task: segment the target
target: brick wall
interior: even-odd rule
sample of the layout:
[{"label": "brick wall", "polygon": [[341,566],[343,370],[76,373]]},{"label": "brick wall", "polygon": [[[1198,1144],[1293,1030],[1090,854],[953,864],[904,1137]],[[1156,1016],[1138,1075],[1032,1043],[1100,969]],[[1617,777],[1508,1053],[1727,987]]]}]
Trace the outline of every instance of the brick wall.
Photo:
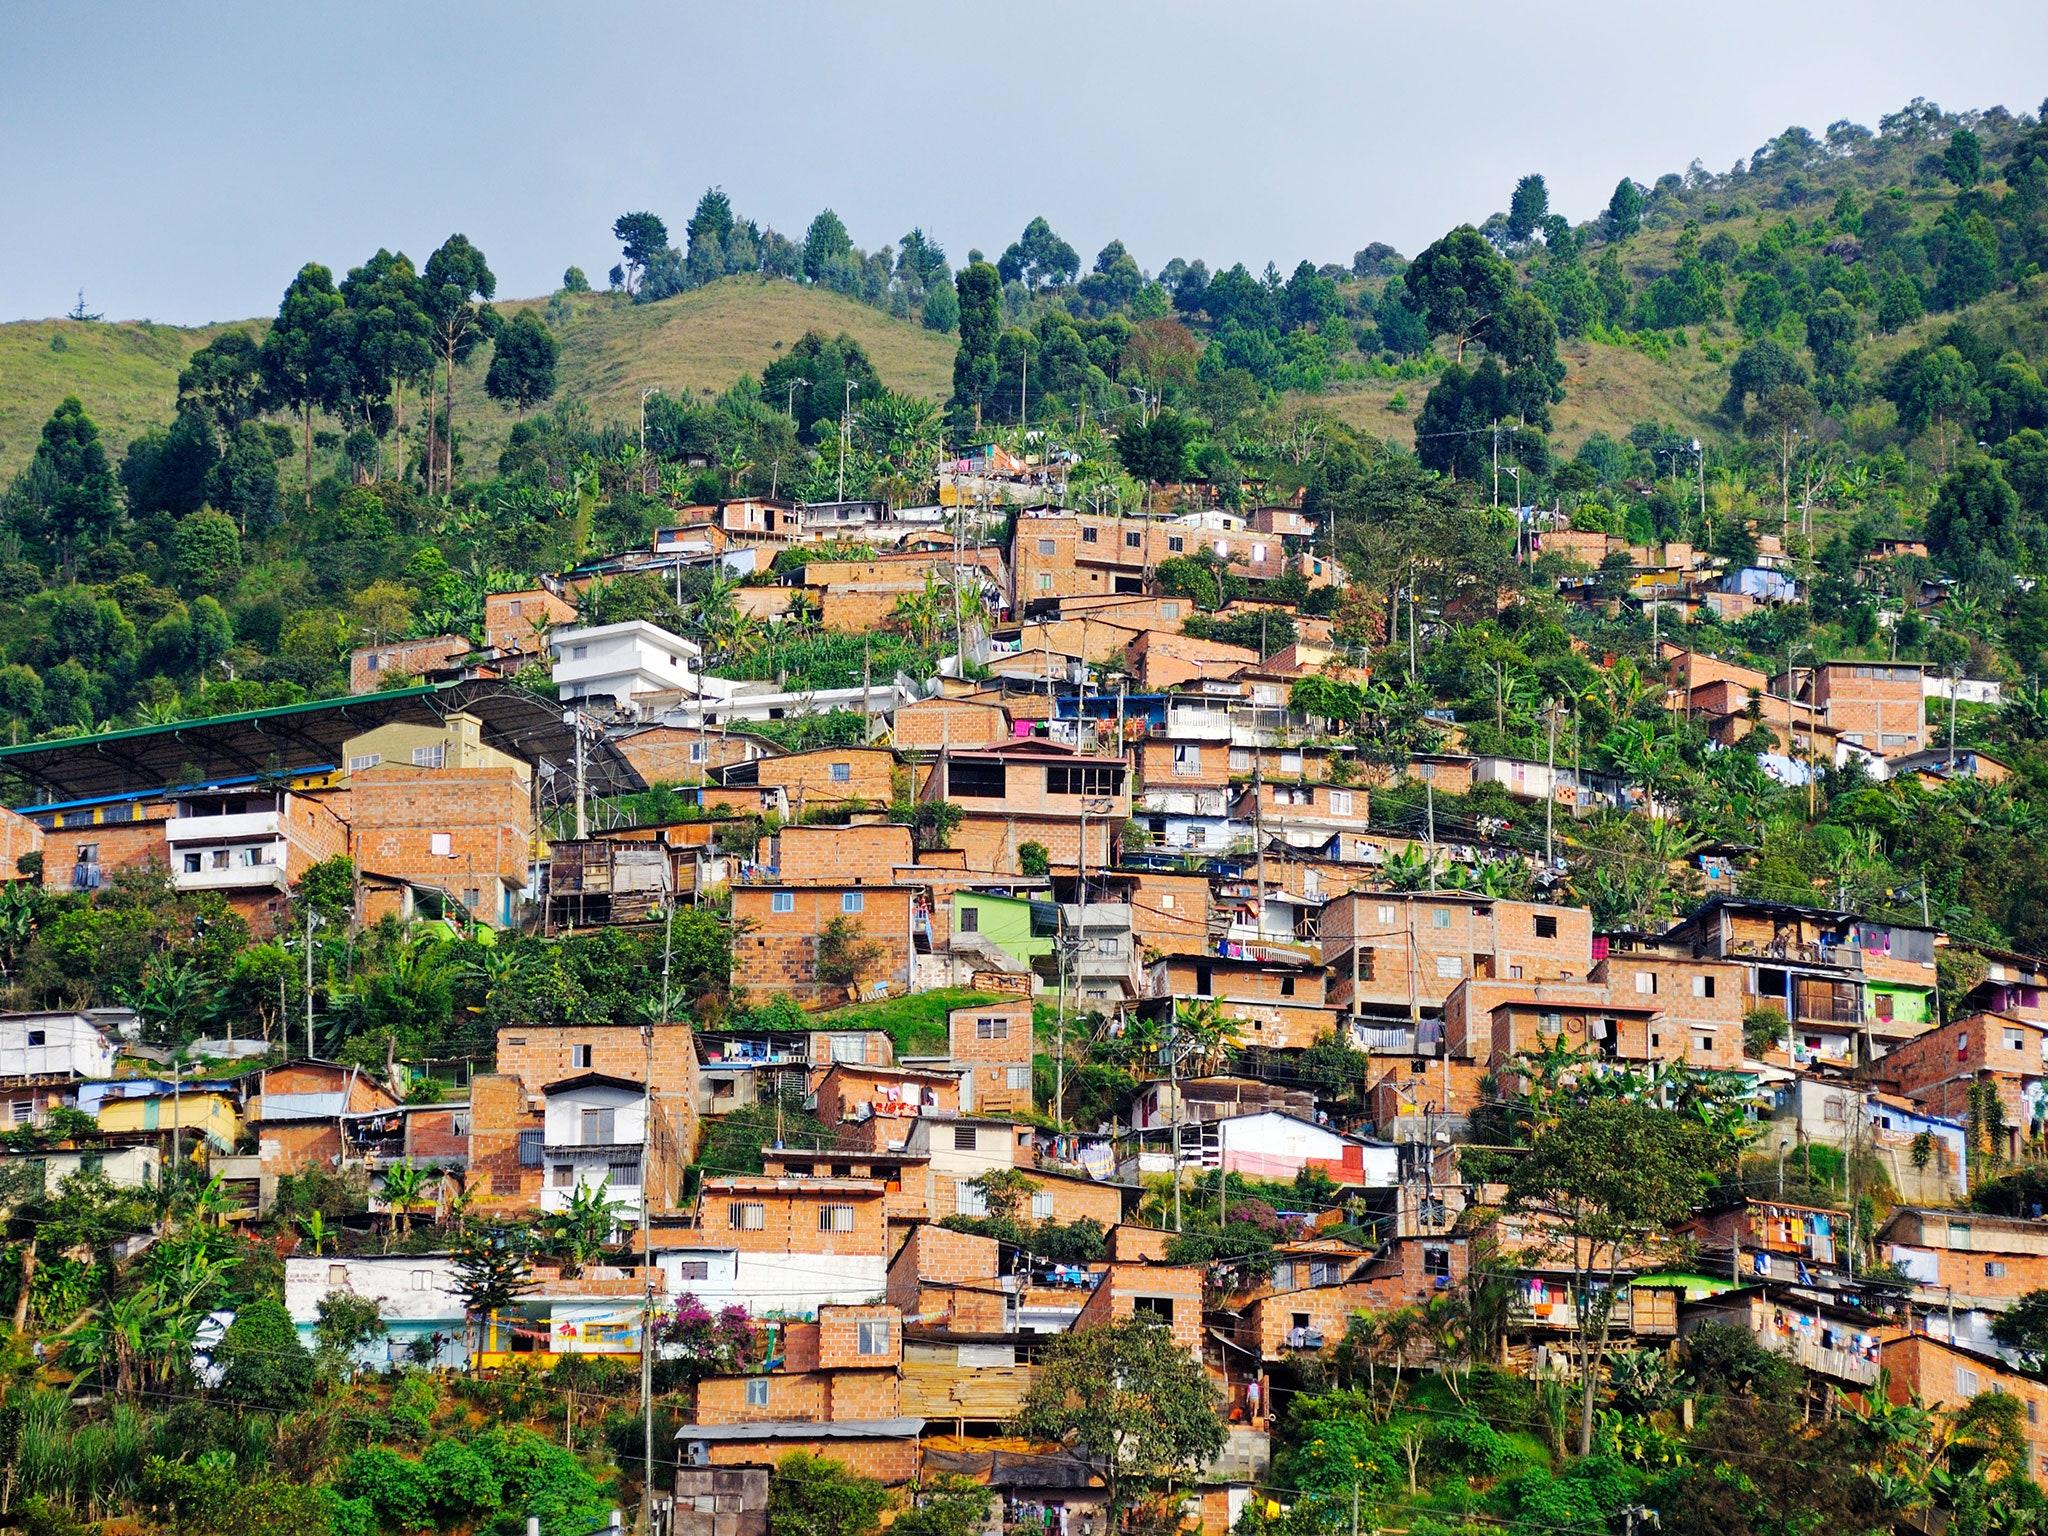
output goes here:
[{"label": "brick wall", "polygon": [[449,891],[487,925],[504,921],[498,891],[526,887],[534,836],[530,793],[514,769],[494,767],[446,768],[379,767],[351,777],[351,817],[357,862],[367,872],[416,882]]},{"label": "brick wall", "polygon": [[918,1443],[911,1439],[859,1439],[837,1438],[803,1441],[778,1438],[771,1441],[750,1442],[718,1441],[706,1446],[707,1459],[713,1467],[774,1466],[786,1457],[799,1452],[838,1462],[853,1473],[892,1485],[908,1484],[916,1477]]},{"label": "brick wall", "polygon": [[444,635],[358,648],[351,653],[349,692],[353,695],[371,694],[380,690],[387,679],[394,676],[415,677],[428,671],[443,668],[472,651],[471,643],[465,636]]},{"label": "brick wall", "polygon": [[1739,1066],[1743,1055],[1742,1020],[1745,1010],[1745,968],[1738,963],[1675,957],[1636,952],[1623,952],[1611,955],[1594,968],[1591,979],[1608,984],[1615,1003],[1655,1006],[1663,1016],[1650,1044],[1651,1055],[1657,1060],[1684,1061],[1696,1067],[1733,1070]]},{"label": "brick wall", "polygon": [[[755,1253],[876,1256],[885,1252],[884,1190],[879,1182],[710,1178],[704,1184],[699,1207],[699,1232],[703,1241]],[[820,1229],[820,1210],[826,1206],[851,1206],[854,1226],[846,1231]],[[748,1204],[763,1207],[762,1225],[757,1228],[735,1224],[734,1209]]]},{"label": "brick wall", "polygon": [[614,743],[631,766],[650,784],[700,783],[708,767],[713,770],[756,759],[764,749],[753,737],[674,727],[657,726],[616,739]]},{"label": "brick wall", "polygon": [[788,824],[761,844],[766,862],[774,868],[776,882],[785,885],[824,885],[837,887],[894,884],[899,868],[912,865],[914,840],[909,826],[888,823],[850,826]]},{"label": "brick wall", "polygon": [[894,1122],[895,1136],[907,1135],[915,1121],[913,1116],[894,1112],[899,1105],[906,1109],[913,1107],[907,1095],[914,1088],[920,1106],[941,1114],[957,1113],[961,1106],[958,1079],[951,1075],[909,1069],[836,1063],[824,1071],[814,1086],[817,1117],[829,1126],[854,1118],[858,1111],[871,1106],[878,1108],[877,1120]]},{"label": "brick wall", "polygon": [[543,588],[488,595],[485,602],[484,628],[486,645],[498,649],[527,653],[544,652],[547,627],[576,623],[579,614],[573,604]]},{"label": "brick wall", "polygon": [[758,785],[783,789],[794,817],[809,809],[852,802],[886,804],[892,797],[893,753],[881,748],[836,747],[763,758],[757,763]]},{"label": "brick wall", "polygon": [[1001,707],[948,698],[932,698],[905,705],[896,711],[892,721],[892,738],[898,751],[936,751],[943,747],[974,747],[995,745],[1010,735],[1008,714]]},{"label": "brick wall", "polygon": [[[1051,867],[1072,869],[1082,844],[1078,818],[1055,818],[1016,814],[1004,809],[981,809],[976,802],[962,801],[964,815],[952,837],[952,847],[964,853],[968,870],[1009,875],[1023,874],[1017,850],[1026,843],[1037,843],[1046,849]],[[1092,871],[1101,869],[1109,861],[1112,837],[1122,818],[1090,817],[1087,828],[1087,862]]]},{"label": "brick wall", "polygon": [[903,887],[870,887],[861,892],[861,911],[844,911],[844,890],[830,887],[780,888],[792,892],[791,911],[775,912],[774,887],[741,886],[732,890],[732,916],[735,929],[733,979],[735,988],[746,997],[787,993],[800,999],[837,997],[839,989],[816,980],[816,940],[830,922],[843,915],[856,921],[865,937],[882,946],[880,960],[860,981],[865,990],[882,982],[892,991],[903,991],[908,985],[912,948],[910,929],[914,892]]},{"label": "brick wall", "polygon": [[1159,1298],[1171,1303],[1170,1332],[1175,1344],[1200,1360],[1201,1344],[1203,1270],[1198,1266],[1151,1265],[1111,1262],[1101,1281],[1085,1302],[1073,1326],[1080,1328],[1129,1319],[1141,1313],[1152,1316],[1151,1308],[1140,1304]]},{"label": "brick wall", "polygon": [[[533,1024],[501,1027],[497,1035],[497,1070],[516,1082],[526,1097],[538,1096],[546,1086],[590,1071],[636,1083],[647,1080],[647,1048],[639,1026]],[[698,1066],[692,1032],[685,1022],[654,1026],[652,1090],[655,1120],[654,1147],[648,1158],[650,1185],[656,1195],[654,1209],[671,1209],[677,1171],[693,1157],[698,1131]]]},{"label": "brick wall", "polygon": [[0,882],[17,878],[20,860],[28,854],[43,851],[44,833],[41,826],[16,812],[0,807]]},{"label": "brick wall", "polygon": [[543,1172],[539,1166],[522,1167],[517,1153],[520,1132],[543,1129],[541,1112],[527,1109],[527,1091],[518,1077],[491,1072],[473,1077],[470,1087],[472,1117],[467,1188],[488,1208],[519,1209],[537,1205]]}]

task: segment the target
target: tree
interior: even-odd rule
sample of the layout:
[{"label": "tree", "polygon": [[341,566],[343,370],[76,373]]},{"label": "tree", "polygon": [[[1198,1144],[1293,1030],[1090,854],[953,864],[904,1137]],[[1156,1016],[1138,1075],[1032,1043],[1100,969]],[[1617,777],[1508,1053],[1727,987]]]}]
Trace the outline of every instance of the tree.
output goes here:
[{"label": "tree", "polygon": [[482,253],[462,234],[450,236],[427,260],[422,289],[422,308],[431,322],[434,349],[444,369],[443,430],[438,434],[430,427],[428,488],[434,489],[433,457],[438,440],[440,488],[444,494],[453,491],[453,389],[455,368],[498,328],[496,314],[489,301],[495,293],[496,283]]},{"label": "tree", "polygon": [[608,1178],[596,1185],[576,1184],[565,1207],[543,1216],[540,1229],[542,1251],[560,1260],[563,1274],[572,1277],[599,1260],[612,1242],[625,1217],[626,1207],[611,1198]]},{"label": "tree", "polygon": [[2048,538],[2048,528],[2038,514],[2028,517],[1996,458],[1973,457],[1962,462],[1944,480],[1925,524],[1930,555],[1968,585],[1986,585],[2004,579],[2017,569],[2038,569]]},{"label": "tree", "polygon": [[612,230],[613,236],[622,245],[625,288],[629,295],[636,291],[642,274],[650,263],[667,248],[669,239],[665,222],[651,211],[622,213],[615,221]]},{"label": "tree", "polygon": [[1059,286],[1072,283],[1079,270],[1080,259],[1073,247],[1057,235],[1043,216],[1036,216],[1028,223],[1020,238],[1003,251],[996,268],[1003,283],[1022,282],[1028,287]]},{"label": "tree", "polygon": [[279,487],[277,460],[269,433],[259,423],[248,422],[235,429],[224,452],[206,476],[206,499],[238,529],[259,532],[272,524],[277,510]]},{"label": "tree", "polygon": [[407,255],[380,249],[372,258],[348,273],[340,288],[352,322],[349,335],[359,387],[368,393],[371,381],[382,381],[381,395],[389,401],[399,457],[395,478],[404,479],[404,392],[407,385],[430,387],[434,357],[432,347],[433,325],[425,309],[421,278]]},{"label": "tree", "polygon": [[1965,128],[1957,130],[1951,137],[1941,157],[1942,175],[1960,190],[1966,191],[1977,185],[1982,175],[1983,165],[1981,140],[1973,131]]},{"label": "tree", "polygon": [[1896,360],[1886,374],[1882,390],[1897,408],[1900,426],[1910,434],[1933,429],[1939,446],[1939,466],[1945,474],[1949,462],[1950,444],[1958,429],[1971,429],[1989,407],[1974,368],[1952,344],[1913,349]]},{"label": "tree", "polygon": [[954,363],[952,407],[957,414],[971,413],[973,430],[980,431],[984,402],[998,379],[997,345],[1001,330],[1001,280],[994,266],[976,260],[961,270],[955,281],[960,339]]},{"label": "tree", "polygon": [[1466,224],[1450,232],[1420,252],[1403,275],[1407,290],[1423,315],[1432,335],[1450,335],[1454,340],[1457,360],[1461,362],[1467,341],[1484,338],[1491,323],[1515,291],[1514,271],[1476,229]]},{"label": "tree", "polygon": [[1851,369],[1858,322],[1856,312],[1838,289],[1828,287],[1818,296],[1806,317],[1807,342],[1814,358],[1816,373],[1825,379],[1842,379]]},{"label": "tree", "polygon": [[[1631,1098],[1595,1098],[1567,1106],[1535,1130],[1527,1150],[1508,1170],[1509,1207],[1549,1218],[1557,1235],[1568,1244],[1578,1325],[1587,1364],[1582,1394],[1579,1454],[1590,1454],[1599,1360],[1608,1345],[1612,1301],[1621,1272],[1649,1241],[1692,1215],[1733,1153],[1733,1139],[1715,1123]],[[1597,1345],[1587,1337],[1597,1328]]]},{"label": "tree", "polygon": [[1521,177],[1513,192],[1507,218],[1506,232],[1510,242],[1519,245],[1529,242],[1544,222],[1549,212],[1547,188],[1543,175],[1532,174]]},{"label": "tree", "polygon": [[1133,1486],[1200,1469],[1220,1452],[1226,1437],[1219,1398],[1198,1362],[1157,1322],[1146,1316],[1058,1334],[1046,1352],[1014,1427],[1028,1438],[1061,1442],[1086,1455],[1104,1478],[1113,1521]]},{"label": "tree", "polygon": [[1772,388],[1746,417],[1745,429],[1751,436],[1775,443],[1779,451],[1781,475],[1781,508],[1789,524],[1789,471],[1797,440],[1810,430],[1817,405],[1811,393],[1800,384],[1786,383]]},{"label": "tree", "polygon": [[1625,240],[1639,230],[1646,199],[1643,188],[1631,179],[1625,177],[1617,185],[1604,214],[1604,221],[1608,238],[1615,241]]},{"label": "tree", "polygon": [[387,1216],[393,1229],[402,1236],[409,1234],[413,1207],[425,1196],[429,1180],[428,1173],[406,1158],[388,1167],[383,1174],[380,1193],[387,1209]]},{"label": "tree", "polygon": [[921,309],[921,322],[925,329],[945,334],[955,329],[959,322],[961,311],[956,289],[952,283],[943,281],[927,290]]},{"label": "tree", "polygon": [[1772,390],[1784,385],[1805,385],[1806,372],[1796,357],[1775,339],[1764,337],[1746,346],[1731,367],[1730,380],[1722,408],[1730,415],[1740,419],[1748,399],[1761,399]]},{"label": "tree", "polygon": [[562,278],[561,287],[563,292],[573,294],[586,294],[592,291],[589,281],[581,266],[570,265],[565,271]]},{"label": "tree", "polygon": [[1114,447],[1118,459],[1133,477],[1151,484],[1174,483],[1186,478],[1190,454],[1199,427],[1196,420],[1169,408],[1159,410],[1147,420],[1141,413],[1120,425]]},{"label": "tree", "polygon": [[231,585],[242,564],[240,534],[233,519],[221,512],[202,510],[180,520],[171,536],[172,555],[182,584],[188,591],[225,590]]},{"label": "tree", "polygon": [[863,927],[849,916],[842,914],[832,918],[817,937],[814,960],[814,973],[818,981],[844,989],[850,1002],[857,999],[861,981],[883,958],[883,948],[880,943],[868,938]]},{"label": "tree", "polygon": [[45,496],[41,519],[68,570],[78,549],[100,542],[110,535],[118,519],[115,483],[97,428],[77,397],[66,397],[44,424],[29,475]]},{"label": "tree", "polygon": [[486,394],[513,409],[527,409],[554,396],[556,385],[557,344],[546,323],[528,309],[515,315],[498,333],[493,358],[485,379]]},{"label": "tree", "polygon": [[228,433],[255,416],[262,384],[261,352],[257,343],[244,331],[227,331],[193,354],[178,378],[179,405],[192,404],[205,412],[220,433]]},{"label": "tree", "polygon": [[508,1223],[464,1223],[456,1239],[453,1261],[457,1287],[465,1299],[465,1316],[483,1327],[493,1314],[511,1305],[534,1287],[529,1260],[530,1234],[526,1228]]},{"label": "tree", "polygon": [[853,249],[852,240],[839,216],[829,207],[816,215],[808,226],[802,248],[802,268],[805,278],[814,283],[822,281],[833,268],[848,257]]},{"label": "tree", "polygon": [[302,1407],[311,1389],[315,1366],[281,1300],[261,1296],[242,1304],[214,1352],[214,1364],[221,1373],[223,1395],[243,1405],[274,1410]]},{"label": "tree", "polygon": [[334,285],[330,269],[316,262],[303,265],[284,295],[276,319],[265,336],[260,353],[266,400],[274,407],[298,411],[302,422],[304,503],[309,513],[312,505],[312,415],[316,408],[325,408],[337,398],[347,359],[340,344],[347,338],[344,300]]},{"label": "tree", "polygon": [[888,1503],[888,1492],[881,1482],[853,1474],[842,1463],[799,1451],[783,1458],[772,1470],[767,1521],[777,1536],[869,1536],[879,1529],[879,1517]]},{"label": "tree", "polygon": [[2002,1345],[2016,1352],[2028,1370],[2040,1373],[2048,1363],[2048,1290],[2033,1290],[2023,1295],[2005,1311],[1995,1316],[1992,1325],[1993,1336]]}]

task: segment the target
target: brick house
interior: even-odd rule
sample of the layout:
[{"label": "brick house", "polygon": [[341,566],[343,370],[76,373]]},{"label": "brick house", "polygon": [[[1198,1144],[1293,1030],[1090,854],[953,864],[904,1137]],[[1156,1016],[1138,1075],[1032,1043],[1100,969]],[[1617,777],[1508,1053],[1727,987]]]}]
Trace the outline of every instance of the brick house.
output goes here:
[{"label": "brick house", "polygon": [[361,1068],[309,1059],[266,1068],[258,1075],[256,1089],[245,1105],[245,1121],[256,1131],[263,1174],[267,1179],[313,1167],[336,1167],[345,1154],[342,1116],[397,1111],[400,1100]]},{"label": "brick house", "polygon": [[902,1143],[919,1117],[926,1115],[950,1116],[960,1113],[961,1073],[903,1066],[834,1061],[817,1075],[813,1089],[816,1117],[828,1126],[857,1122],[874,1124],[884,1143]]},{"label": "brick house", "polygon": [[[772,1468],[790,1454],[803,1453],[841,1463],[851,1472],[896,1487],[915,1481],[920,1463],[919,1437],[926,1426],[923,1418],[893,1418],[881,1420],[820,1423],[805,1421],[723,1425],[685,1424],[676,1429],[678,1488],[695,1488],[698,1480],[719,1475],[698,1469]],[[765,1530],[766,1486],[758,1492],[761,1526],[733,1525],[735,1531]],[[715,1525],[700,1528],[722,1536],[727,1527]],[[727,1497],[736,1502],[744,1496],[730,1493]],[[727,1516],[743,1522],[745,1514]]]},{"label": "brick house", "polygon": [[888,1266],[886,1299],[906,1317],[967,1334],[1009,1332],[1009,1293],[1002,1280],[1002,1246],[993,1238],[953,1231],[932,1224],[914,1227]]},{"label": "brick house", "polygon": [[1240,1021],[1244,1043],[1279,1049],[1304,1049],[1335,1029],[1338,1014],[1325,1000],[1326,972],[1299,955],[1277,949],[1264,959],[1203,953],[1160,955],[1147,968],[1145,989],[1148,1000],[1214,1000],[1226,1015]]},{"label": "brick house", "polygon": [[1079,1329],[1143,1316],[1168,1328],[1174,1344],[1201,1360],[1202,1342],[1204,1266],[1109,1261],[1073,1323]]},{"label": "brick house", "polygon": [[1978,1012],[1897,1044],[1867,1070],[1870,1080],[1905,1096],[1930,1113],[1960,1122],[1969,1118],[1971,1089],[1986,1082],[1997,1090],[2008,1130],[2007,1157],[2017,1156],[2021,1140],[2039,1134],[2048,1112],[2048,1025]]},{"label": "brick house", "polygon": [[2048,1288],[2048,1228],[2038,1221],[1969,1211],[1899,1207],[1877,1232],[1877,1247],[1881,1257],[1899,1266],[1917,1283],[1922,1299],[1934,1293],[1959,1305],[1986,1305],[1998,1310],[2034,1290]]},{"label": "brick house", "polygon": [[947,697],[934,697],[900,705],[891,718],[891,740],[898,753],[933,752],[952,747],[971,749],[996,746],[1011,736],[1010,716],[1000,705]]},{"label": "brick house", "polygon": [[1033,1009],[1028,1001],[952,1009],[948,1015],[948,1062],[963,1071],[963,1084],[969,1107],[980,1112],[997,1114],[1034,1108],[1032,1072],[1033,1040]]},{"label": "brick house", "polygon": [[927,1115],[909,1123],[903,1150],[927,1158],[927,1207],[934,1221],[950,1215],[983,1216],[989,1209],[972,1181],[999,1169],[1029,1169],[1036,1160],[1030,1126],[1017,1122],[967,1114],[942,1118]]},{"label": "brick house", "polygon": [[528,656],[545,655],[547,634],[554,627],[575,624],[580,616],[574,603],[542,587],[488,595],[485,600],[484,637],[486,646],[502,652]]},{"label": "brick house", "polygon": [[875,963],[856,982],[860,994],[907,991],[911,978],[920,892],[904,886],[814,885],[749,885],[732,888],[734,940],[733,987],[750,1001],[778,993],[821,1001],[849,990],[817,978],[818,940],[830,924],[843,918],[864,938],[881,947]]},{"label": "brick house", "polygon": [[894,797],[895,756],[888,748],[843,746],[759,757],[727,767],[720,777],[726,787],[755,787],[781,791],[792,817],[801,817],[806,811],[851,806],[882,806]]},{"label": "brick house", "polygon": [[942,751],[925,775],[921,792],[924,799],[952,801],[964,814],[953,840],[972,870],[1020,875],[1018,850],[1030,842],[1045,848],[1052,866],[1072,866],[1082,849],[1082,825],[1086,821],[1087,865],[1098,869],[1109,863],[1115,835],[1130,814],[1129,766],[1126,758],[1084,754],[1049,741],[1035,738],[981,751]]},{"label": "brick house", "polygon": [[1332,1003],[1366,1015],[1437,1014],[1460,983],[1468,979],[1519,981],[1585,979],[1592,968],[1591,916],[1587,909],[1495,899],[1469,892],[1350,892],[1327,901],[1320,911],[1319,928]]},{"label": "brick house", "polygon": [[394,641],[355,648],[350,654],[349,691],[351,695],[368,695],[391,685],[392,678],[405,682],[457,666],[472,653],[471,641],[464,635],[444,635]]},{"label": "brick house", "polygon": [[780,1357],[771,1367],[740,1374],[707,1377],[696,1387],[695,1412],[699,1424],[873,1421],[895,1417],[899,1408],[898,1373],[902,1356],[903,1317],[894,1305],[827,1305],[819,1307],[816,1320],[781,1325]]},{"label": "brick house", "polygon": [[1681,1060],[1695,1067],[1726,1070],[1738,1068],[1743,1057],[1744,971],[1737,963],[1646,948],[1614,948],[1592,969],[1591,980],[1608,986],[1615,1001],[1656,1007],[1663,1015],[1663,1029],[1652,1033],[1651,1053],[1658,1060]]},{"label": "brick house", "polygon": [[612,738],[623,756],[648,785],[699,783],[723,770],[779,751],[773,743],[741,731],[718,730],[701,731],[697,728],[656,724]]},{"label": "brick house", "polygon": [[704,1178],[695,1214],[697,1235],[705,1242],[730,1248],[744,1255],[774,1256],[777,1260],[851,1258],[871,1261],[875,1295],[883,1289],[887,1231],[884,1184],[875,1180],[737,1175]]},{"label": "brick house", "polygon": [[787,824],[760,841],[757,852],[760,873],[742,878],[787,886],[827,885],[836,887],[898,884],[898,874],[913,864],[913,840],[911,827],[892,823],[846,825],[800,824]]},{"label": "brick house", "polygon": [[2023,1431],[2027,1444],[2027,1471],[2037,1480],[2048,1480],[2048,1382],[2014,1369],[1996,1357],[1970,1350],[1928,1335],[1910,1333],[1882,1341],[1878,1357],[1889,1401],[1896,1405],[1912,1404],[1937,1410],[1958,1411],[1985,1392],[1998,1392],[2016,1399],[2022,1406]]},{"label": "brick house", "polygon": [[1828,661],[1811,668],[1795,669],[1789,678],[1778,679],[1779,690],[1811,706],[1842,740],[1888,759],[1922,751],[1929,743],[1925,709],[1924,663]]}]

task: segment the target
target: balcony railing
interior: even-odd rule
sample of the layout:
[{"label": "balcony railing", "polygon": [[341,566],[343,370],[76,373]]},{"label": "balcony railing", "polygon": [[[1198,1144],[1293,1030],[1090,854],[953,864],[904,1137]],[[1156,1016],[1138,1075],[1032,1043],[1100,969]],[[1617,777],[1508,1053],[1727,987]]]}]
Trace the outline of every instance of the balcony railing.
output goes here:
[{"label": "balcony railing", "polygon": [[282,835],[281,814],[277,809],[263,811],[212,815],[179,815],[165,823],[165,837],[172,846],[193,843],[226,843],[277,839]]}]

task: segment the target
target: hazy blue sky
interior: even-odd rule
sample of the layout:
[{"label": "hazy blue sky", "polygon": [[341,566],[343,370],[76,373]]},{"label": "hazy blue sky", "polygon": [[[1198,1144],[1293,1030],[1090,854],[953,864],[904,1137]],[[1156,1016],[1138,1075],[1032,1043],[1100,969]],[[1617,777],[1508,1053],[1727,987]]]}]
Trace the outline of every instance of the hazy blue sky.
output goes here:
[{"label": "hazy blue sky", "polygon": [[957,260],[973,245],[994,254],[1040,211],[1085,255],[1120,236],[1149,271],[1175,255],[1251,263],[1340,260],[1375,238],[1411,252],[1448,227],[1503,207],[1516,176],[1540,169],[1561,212],[1589,217],[1624,173],[1646,181],[1698,158],[1721,170],[1788,125],[1875,119],[1919,93],[1946,105],[2035,109],[2048,88],[2048,19],[2041,0],[1715,0],[1551,0],[1110,3],[652,4],[214,1],[187,4],[9,2],[0,13],[0,318],[60,314],[80,287],[109,316],[194,322],[267,313],[300,263],[315,258],[341,270],[387,244],[420,258],[456,229],[484,248],[507,296],[546,292],[573,261],[602,283],[616,213],[648,206],[679,230],[704,186],[721,183],[743,213],[795,235],[827,204],[870,249],[921,223]]}]

